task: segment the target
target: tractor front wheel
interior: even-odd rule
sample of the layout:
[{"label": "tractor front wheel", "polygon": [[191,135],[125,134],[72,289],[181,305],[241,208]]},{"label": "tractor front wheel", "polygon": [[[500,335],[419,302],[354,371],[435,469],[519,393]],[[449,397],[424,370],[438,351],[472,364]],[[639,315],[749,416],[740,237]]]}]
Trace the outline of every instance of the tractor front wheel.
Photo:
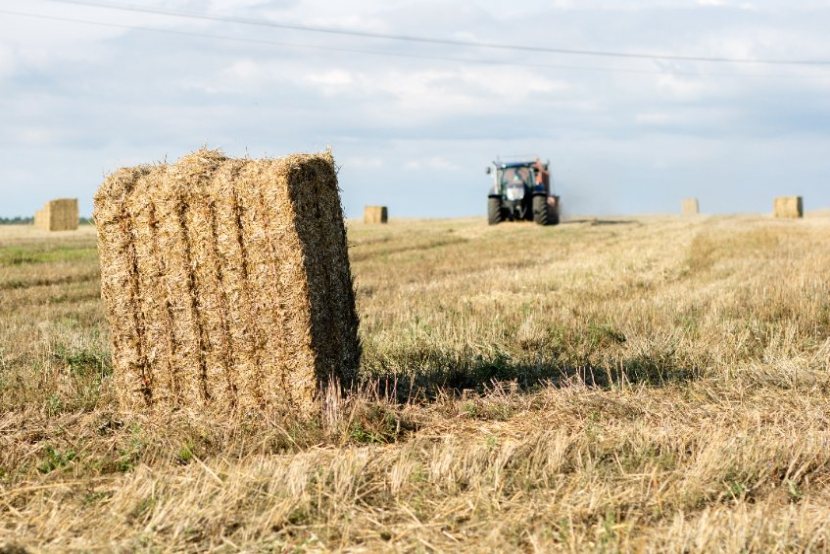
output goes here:
[{"label": "tractor front wheel", "polygon": [[540,195],[534,195],[532,200],[533,218],[536,223],[544,226],[549,224],[549,208],[547,199],[547,195],[538,194]]},{"label": "tractor front wheel", "polygon": [[503,217],[502,200],[500,196],[488,196],[488,225],[495,225],[503,222]]}]

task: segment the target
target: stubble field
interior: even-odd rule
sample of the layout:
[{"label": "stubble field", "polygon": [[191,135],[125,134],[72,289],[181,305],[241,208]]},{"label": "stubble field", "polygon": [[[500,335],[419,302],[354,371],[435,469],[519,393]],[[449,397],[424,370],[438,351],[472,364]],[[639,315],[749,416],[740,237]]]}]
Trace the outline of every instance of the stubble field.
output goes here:
[{"label": "stubble field", "polygon": [[679,218],[584,219],[546,229],[523,223],[489,228],[481,220],[397,221],[387,226],[348,226],[364,350],[361,389],[344,399],[329,390],[322,419],[300,422],[280,412],[213,423],[183,412],[162,420],[119,412],[111,385],[110,353],[101,305],[94,229],[50,235],[24,227],[0,227],[0,552],[29,551],[389,551],[603,551],[748,552],[830,551],[830,214],[814,214],[803,221],[778,221],[759,216]]}]

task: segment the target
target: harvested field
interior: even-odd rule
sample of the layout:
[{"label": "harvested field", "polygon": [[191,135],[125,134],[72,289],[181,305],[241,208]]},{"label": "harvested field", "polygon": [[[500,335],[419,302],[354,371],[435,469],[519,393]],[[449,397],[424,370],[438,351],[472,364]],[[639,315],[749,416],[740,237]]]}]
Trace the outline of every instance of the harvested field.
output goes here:
[{"label": "harvested field", "polygon": [[780,218],[797,219],[802,218],[804,214],[802,197],[798,196],[787,196],[785,197],[779,197],[774,200],[773,213],[775,218]]},{"label": "harvested field", "polygon": [[72,231],[77,230],[79,223],[78,199],[56,199],[46,203],[44,207],[35,214],[34,221],[35,228],[45,231]]},{"label": "harvested field", "polygon": [[384,224],[388,223],[388,208],[385,206],[365,206],[364,211],[364,224]]},{"label": "harvested field", "polygon": [[332,377],[343,383],[352,383],[360,356],[353,288],[335,168],[330,155],[300,155],[267,160],[230,159],[215,151],[200,150],[171,165],[145,166],[119,170],[107,178],[95,198],[102,276],[102,294],[109,321],[115,382],[125,409],[178,408],[225,413],[232,409],[255,410],[270,408],[312,414],[316,396]]},{"label": "harvested field", "polygon": [[[830,550],[830,422],[827,417],[830,367],[830,218],[826,214],[784,222],[767,217],[639,218],[588,220],[548,229],[521,223],[490,228],[482,219],[348,225],[364,353],[361,364],[362,389],[346,398],[330,394],[323,420],[302,422],[278,413],[220,420],[178,411],[160,419],[120,414],[112,379],[113,359],[98,290],[94,235],[87,227],[72,235],[50,235],[27,228],[0,228],[0,451],[0,547],[14,543],[35,551],[478,551],[820,552]],[[532,240],[539,248],[515,249]]]}]

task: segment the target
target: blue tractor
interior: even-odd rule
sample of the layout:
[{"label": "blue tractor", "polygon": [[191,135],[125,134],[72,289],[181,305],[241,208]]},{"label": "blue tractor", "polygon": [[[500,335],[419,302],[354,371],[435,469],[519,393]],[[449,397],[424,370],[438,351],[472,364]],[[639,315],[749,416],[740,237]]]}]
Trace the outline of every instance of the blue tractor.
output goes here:
[{"label": "blue tractor", "polygon": [[549,163],[538,160],[527,162],[508,162],[495,161],[487,168],[486,173],[493,176],[493,183],[488,198],[488,224],[493,225],[506,221],[533,221],[540,225],[555,225],[559,224],[560,204],[560,197],[551,193]]}]

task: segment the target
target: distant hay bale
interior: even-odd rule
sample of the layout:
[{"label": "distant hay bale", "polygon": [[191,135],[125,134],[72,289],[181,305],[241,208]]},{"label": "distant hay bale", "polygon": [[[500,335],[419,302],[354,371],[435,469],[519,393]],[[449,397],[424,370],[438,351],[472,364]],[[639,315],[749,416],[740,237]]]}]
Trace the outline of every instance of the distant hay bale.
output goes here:
[{"label": "distant hay bale", "polygon": [[316,392],[333,377],[347,384],[355,378],[360,356],[357,314],[335,167],[330,154],[296,155],[281,159],[230,159],[216,151],[200,150],[172,164],[121,169],[108,177],[94,197],[101,267],[102,293],[110,329],[113,350],[114,378],[122,406],[133,409],[181,407],[213,412],[274,407],[307,413],[313,409]]},{"label": "distant hay bale", "polygon": [[365,206],[364,213],[364,223],[369,224],[386,224],[388,221],[388,208],[385,206]]},{"label": "distant hay bale", "polygon": [[784,197],[779,197],[774,199],[774,217],[779,218],[788,218],[797,219],[803,217],[803,200],[801,196],[788,196]]},{"label": "distant hay bale", "polygon": [[687,216],[699,215],[700,211],[699,202],[697,198],[687,198],[682,201],[682,215]]},{"label": "distant hay bale", "polygon": [[43,208],[35,213],[34,224],[36,228],[47,231],[72,231],[77,230],[79,223],[78,199],[58,199],[47,202]]}]

